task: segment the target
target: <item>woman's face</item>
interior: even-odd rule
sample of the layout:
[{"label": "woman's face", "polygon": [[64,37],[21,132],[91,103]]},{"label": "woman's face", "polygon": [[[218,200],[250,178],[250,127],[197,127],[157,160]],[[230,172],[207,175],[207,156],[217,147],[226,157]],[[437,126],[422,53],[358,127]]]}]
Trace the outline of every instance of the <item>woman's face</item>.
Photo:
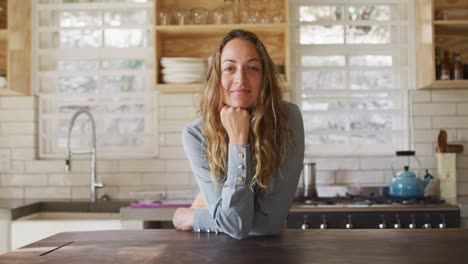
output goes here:
[{"label": "woman's face", "polygon": [[249,41],[237,38],[229,41],[225,46],[221,55],[221,71],[222,99],[224,104],[233,107],[237,107],[245,109],[249,109],[257,102],[259,97],[262,78],[262,66],[261,59],[254,45]]}]

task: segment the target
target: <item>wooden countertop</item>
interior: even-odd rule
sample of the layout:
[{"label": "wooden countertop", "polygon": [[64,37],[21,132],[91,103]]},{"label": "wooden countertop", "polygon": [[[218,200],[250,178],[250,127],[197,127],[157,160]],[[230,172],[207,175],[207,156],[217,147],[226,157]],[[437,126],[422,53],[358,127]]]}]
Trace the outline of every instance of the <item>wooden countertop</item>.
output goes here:
[{"label": "wooden countertop", "polygon": [[169,230],[128,230],[61,233],[0,256],[0,263],[46,263],[50,264],[59,263],[73,264],[78,263],[195,263],[237,264],[262,263],[362,263],[397,264],[465,263],[468,259],[468,229],[427,230],[417,229],[387,230],[369,229],[367,230],[283,230],[281,235],[252,237],[242,240],[235,240],[224,234],[203,233]]}]

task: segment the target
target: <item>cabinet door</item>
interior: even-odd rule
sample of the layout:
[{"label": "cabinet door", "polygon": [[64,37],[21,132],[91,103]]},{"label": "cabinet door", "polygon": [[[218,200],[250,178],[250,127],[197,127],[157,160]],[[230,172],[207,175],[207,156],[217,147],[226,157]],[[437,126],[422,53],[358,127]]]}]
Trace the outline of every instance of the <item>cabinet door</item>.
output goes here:
[{"label": "cabinet door", "polygon": [[[251,31],[258,35],[265,45],[275,64],[284,66],[287,72],[289,62],[287,24],[287,0],[271,0],[267,1],[253,0],[249,1],[237,0],[227,1],[217,0],[213,1],[199,0],[188,1],[158,0],[155,5],[156,15],[155,37],[156,41],[156,81],[157,89],[162,92],[196,92],[200,90],[201,83],[164,83],[163,68],[160,62],[163,57],[193,57],[205,59],[206,63],[222,37],[232,29],[239,28]],[[230,22],[225,21],[220,23],[214,20],[214,13],[220,10],[227,10],[224,2],[232,2],[235,6],[235,20]],[[193,19],[193,13],[201,10],[209,11],[208,20],[201,24],[190,21],[181,25],[177,19],[177,13],[188,12],[188,20]],[[249,9],[252,19],[248,21],[241,21],[241,12],[247,2],[251,3]],[[268,19],[261,20],[262,15],[269,14]],[[165,19],[160,19],[161,13]],[[166,18],[172,16],[171,20]]]},{"label": "cabinet door", "polygon": [[26,95],[30,95],[30,80],[31,72],[30,68],[31,54],[31,5],[32,1],[10,0],[8,3],[8,63],[8,72],[7,76],[9,89],[19,94]]}]

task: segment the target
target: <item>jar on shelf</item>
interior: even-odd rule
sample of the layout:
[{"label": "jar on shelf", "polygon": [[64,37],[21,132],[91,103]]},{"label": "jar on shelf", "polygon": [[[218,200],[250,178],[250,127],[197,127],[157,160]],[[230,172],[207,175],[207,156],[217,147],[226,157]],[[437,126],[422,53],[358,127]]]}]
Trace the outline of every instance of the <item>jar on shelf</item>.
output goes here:
[{"label": "jar on shelf", "polygon": [[456,52],[454,52],[453,55],[453,79],[455,80],[459,80],[463,79],[463,65],[461,61],[460,53]]}]

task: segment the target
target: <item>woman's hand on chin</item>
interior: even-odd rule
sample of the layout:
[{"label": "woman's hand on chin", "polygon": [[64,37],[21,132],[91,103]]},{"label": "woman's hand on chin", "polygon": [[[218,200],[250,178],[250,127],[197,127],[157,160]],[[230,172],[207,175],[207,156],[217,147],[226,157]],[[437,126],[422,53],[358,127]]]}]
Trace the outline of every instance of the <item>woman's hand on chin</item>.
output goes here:
[{"label": "woman's hand on chin", "polygon": [[231,107],[225,104],[220,111],[221,122],[223,126],[226,130],[228,134],[229,138],[229,143],[235,145],[239,146],[243,146],[248,143],[248,139],[250,127],[250,115],[248,111],[241,108]]},{"label": "woman's hand on chin", "polygon": [[193,226],[193,222],[195,213],[195,209],[189,208],[177,208],[174,214],[173,219],[173,223],[176,229],[179,230],[187,231],[188,230],[192,230]]}]

